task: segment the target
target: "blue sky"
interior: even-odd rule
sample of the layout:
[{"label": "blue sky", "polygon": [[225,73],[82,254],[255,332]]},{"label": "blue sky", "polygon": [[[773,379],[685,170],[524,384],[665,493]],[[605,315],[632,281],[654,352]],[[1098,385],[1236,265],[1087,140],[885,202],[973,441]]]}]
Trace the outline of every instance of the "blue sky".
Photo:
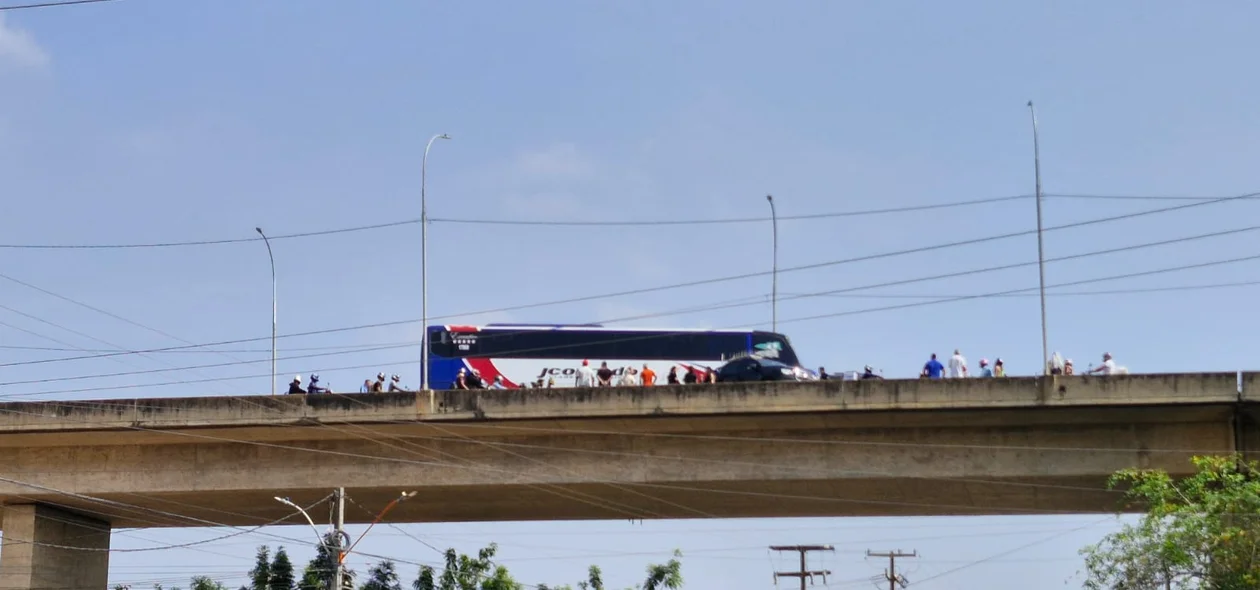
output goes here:
[{"label": "blue sky", "polygon": [[[773,193],[782,216],[945,203],[1033,192],[1028,100],[1038,103],[1046,193],[1220,197],[1259,190],[1260,117],[1254,108],[1257,6],[1241,2],[878,3],[709,1],[637,3],[564,2],[475,4],[122,0],[102,4],[4,13],[0,33],[0,240],[7,245],[136,243],[252,238],[255,225],[277,235],[418,218],[421,152],[429,135],[446,131],[456,139],[435,145],[429,161],[429,207],[434,218],[514,220],[694,220],[768,215],[764,194]],[[499,539],[505,562],[531,582],[575,581],[596,560],[623,584],[679,546],[694,587],[770,586],[769,543],[830,542],[843,547],[828,564],[842,581],[877,574],[881,565],[860,560],[864,548],[918,548],[925,556],[911,565],[920,579],[1042,539],[1044,543],[925,582],[923,588],[999,588],[1021,573],[1026,588],[1060,588],[1079,568],[1075,550],[1110,529],[1095,517],[933,519],[408,526],[408,533],[467,549]],[[470,321],[606,321],[742,299],[754,305],[640,320],[638,325],[769,327],[768,277],[472,317],[468,312],[769,270],[770,224],[539,227],[435,223],[430,228],[430,313]],[[201,247],[87,250],[1,249],[0,272],[114,316],[0,278],[0,346],[82,349],[144,349],[269,335],[269,265],[261,242]],[[874,364],[890,376],[911,376],[931,352],[1006,358],[1011,374],[1036,372],[1040,348],[1036,297],[1000,297],[808,321],[792,319],[905,303],[904,295],[969,295],[1037,286],[1035,266],[862,292],[873,297],[813,297],[779,302],[780,324],[806,363],[835,370]],[[1050,346],[1085,367],[1106,349],[1133,371],[1217,371],[1250,368],[1244,339],[1254,287],[1050,297]],[[276,243],[281,334],[420,317],[419,227],[410,225]],[[268,390],[265,341],[209,353],[162,353],[0,368],[0,392],[11,400],[263,393]],[[780,223],[780,266],[785,268],[1035,228],[1033,201],[1021,199],[987,205]],[[780,275],[781,297],[1036,260],[1036,239],[1027,237]],[[416,347],[347,354],[345,347],[407,343],[421,332],[418,324],[281,340],[280,357],[333,352],[337,355],[280,361],[281,374],[318,372],[337,389],[350,390],[378,368],[418,381]],[[1243,200],[1046,234],[1046,256],[1055,257],[1249,226],[1257,202]],[[1047,283],[1055,284],[1259,254],[1248,233],[1047,265]],[[1258,266],[1252,261],[1059,290],[1126,290],[1248,281]],[[1171,206],[1182,201],[1047,198],[1046,226]],[[233,539],[213,552],[170,552],[161,562],[215,567],[229,582],[245,570],[255,539]],[[373,532],[368,551],[425,561],[437,555],[391,529]],[[117,579],[147,579],[162,569],[146,554],[116,555]],[[17,382],[238,361],[254,364],[31,384]],[[76,352],[9,348],[4,363],[70,356]],[[192,529],[138,533],[161,542],[214,536]],[[119,547],[149,543],[119,534]]]}]

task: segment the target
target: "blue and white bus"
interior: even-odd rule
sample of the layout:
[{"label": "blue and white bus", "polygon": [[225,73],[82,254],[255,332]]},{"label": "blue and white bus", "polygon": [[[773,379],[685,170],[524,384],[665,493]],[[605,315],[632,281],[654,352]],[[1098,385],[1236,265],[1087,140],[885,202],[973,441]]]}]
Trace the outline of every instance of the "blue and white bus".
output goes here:
[{"label": "blue and white bus", "polygon": [[671,366],[680,368],[679,379],[688,371],[714,369],[730,358],[751,354],[776,359],[790,366],[799,366],[799,360],[785,335],[765,331],[610,328],[597,325],[518,325],[490,324],[485,326],[451,325],[429,326],[427,330],[430,349],[429,382],[432,389],[452,389],[459,370],[474,371],[488,384],[501,375],[507,387],[519,387],[532,383],[554,381],[554,387],[574,387],[578,368],[585,359],[596,369],[604,361],[619,375],[627,366],[640,370],[645,363],[657,374],[657,384],[664,384]]}]

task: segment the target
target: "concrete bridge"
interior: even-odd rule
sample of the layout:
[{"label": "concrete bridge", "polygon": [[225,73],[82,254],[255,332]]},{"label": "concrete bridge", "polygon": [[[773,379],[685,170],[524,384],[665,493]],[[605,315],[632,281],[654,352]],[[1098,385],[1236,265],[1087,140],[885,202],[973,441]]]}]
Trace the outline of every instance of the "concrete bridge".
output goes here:
[{"label": "concrete bridge", "polygon": [[[4,545],[0,552],[0,589],[99,590],[106,585],[110,527],[257,526],[280,521],[304,523],[272,496],[287,496],[303,506],[318,501],[339,485],[363,507],[380,508],[403,491],[419,492],[388,515],[393,522],[892,515],[1050,514],[1116,511],[1119,495],[1105,488],[1107,476],[1124,467],[1160,468],[1183,475],[1193,454],[1260,453],[1260,372],[1081,377],[700,385],[678,387],[151,399],[0,404],[0,497]],[[350,506],[347,520],[368,522],[373,512]]]}]

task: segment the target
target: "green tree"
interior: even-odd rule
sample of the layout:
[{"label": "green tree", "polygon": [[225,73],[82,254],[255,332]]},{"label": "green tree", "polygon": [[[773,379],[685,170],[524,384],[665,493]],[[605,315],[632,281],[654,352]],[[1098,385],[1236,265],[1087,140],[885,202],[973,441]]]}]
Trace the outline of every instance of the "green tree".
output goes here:
[{"label": "green tree", "polygon": [[659,590],[663,589],[676,590],[683,587],[683,578],[681,572],[681,564],[680,559],[682,555],[680,551],[675,550],[673,559],[665,564],[652,564],[647,567],[647,576],[641,590]]},{"label": "green tree", "polygon": [[368,579],[360,590],[401,590],[401,585],[399,577],[397,574],[395,564],[391,561],[385,560],[370,568],[368,575]]},{"label": "green tree", "polygon": [[494,564],[492,560],[497,550],[497,545],[493,544],[480,550],[475,557],[461,554],[450,548],[444,554],[444,566],[440,574],[432,567],[422,566],[419,575],[412,585],[413,590],[521,590],[525,587],[513,579],[505,567]]},{"label": "green tree", "polygon": [[426,566],[421,566],[420,572],[418,577],[413,584],[413,590],[436,590],[435,573],[434,567]]},{"label": "green tree", "polygon": [[1118,532],[1108,535],[1099,543],[1081,550],[1085,560],[1085,589],[1090,590],[1250,590],[1260,587],[1260,465],[1235,457],[1193,457],[1196,474],[1177,481],[1164,471],[1127,469],[1116,473],[1109,482],[1112,487],[1127,486],[1125,497],[1127,507],[1139,507],[1146,512],[1137,525],[1126,525]]},{"label": "green tree", "polygon": [[[316,555],[304,569],[302,579],[297,585],[298,590],[328,590],[332,583],[337,563],[337,555],[340,550],[341,540],[337,535],[330,533],[324,537],[324,543],[316,546]],[[346,583],[353,584],[355,572],[347,568],[344,572]]]},{"label": "green tree", "polygon": [[276,552],[270,566],[270,577],[268,585],[268,590],[295,590],[295,576],[294,567],[288,555],[283,547],[279,547]]},{"label": "green tree", "polygon": [[258,548],[256,554],[256,562],[254,568],[248,573],[251,581],[251,590],[268,590],[270,578],[270,555],[269,548],[265,545]]},{"label": "green tree", "polygon": [[579,588],[582,590],[604,590],[604,585],[602,579],[602,570],[597,566],[593,565],[588,568],[588,581],[579,583]]},{"label": "green tree", "polygon": [[[516,581],[505,567],[495,564],[493,558],[497,551],[497,545],[492,544],[482,550],[474,557],[457,553],[453,548],[445,551],[445,564],[440,574],[432,567],[422,566],[418,577],[412,584],[413,590],[522,590],[524,585]],[[668,563],[648,565],[646,581],[641,586],[629,590],[677,590],[683,587],[680,558],[682,554],[676,550],[673,558]],[[577,587],[582,590],[605,590],[601,568],[590,565],[586,580],[578,583]],[[550,586],[540,583],[537,590],[572,590],[572,586]],[[363,590],[381,590],[364,586]]]},{"label": "green tree", "polygon": [[190,590],[227,590],[225,585],[206,576],[194,576],[190,582]]}]

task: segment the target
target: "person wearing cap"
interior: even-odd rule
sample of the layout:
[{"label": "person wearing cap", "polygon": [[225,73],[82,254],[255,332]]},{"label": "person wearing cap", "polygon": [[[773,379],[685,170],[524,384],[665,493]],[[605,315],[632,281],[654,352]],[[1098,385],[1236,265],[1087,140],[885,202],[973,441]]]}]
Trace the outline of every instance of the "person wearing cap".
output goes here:
[{"label": "person wearing cap", "polygon": [[1088,371],[1090,373],[1100,373],[1104,375],[1111,375],[1117,373],[1117,367],[1115,361],[1110,353],[1103,353],[1103,364]]},{"label": "person wearing cap", "polygon": [[575,384],[576,387],[594,387],[596,384],[596,378],[594,370],[589,365],[589,360],[583,360],[581,365],[577,370]]},{"label": "person wearing cap", "polygon": [[989,377],[993,377],[993,372],[988,366],[988,362],[986,358],[981,358],[979,362],[980,372],[980,377],[985,378]]},{"label": "person wearing cap", "polygon": [[296,375],[293,379],[289,386],[288,394],[305,394],[306,392],[302,387],[302,379],[300,375]]},{"label": "person wearing cap", "polygon": [[321,393],[329,393],[328,388],[319,385],[319,374],[312,374],[310,377],[310,383],[307,389],[308,393],[314,394]]}]

